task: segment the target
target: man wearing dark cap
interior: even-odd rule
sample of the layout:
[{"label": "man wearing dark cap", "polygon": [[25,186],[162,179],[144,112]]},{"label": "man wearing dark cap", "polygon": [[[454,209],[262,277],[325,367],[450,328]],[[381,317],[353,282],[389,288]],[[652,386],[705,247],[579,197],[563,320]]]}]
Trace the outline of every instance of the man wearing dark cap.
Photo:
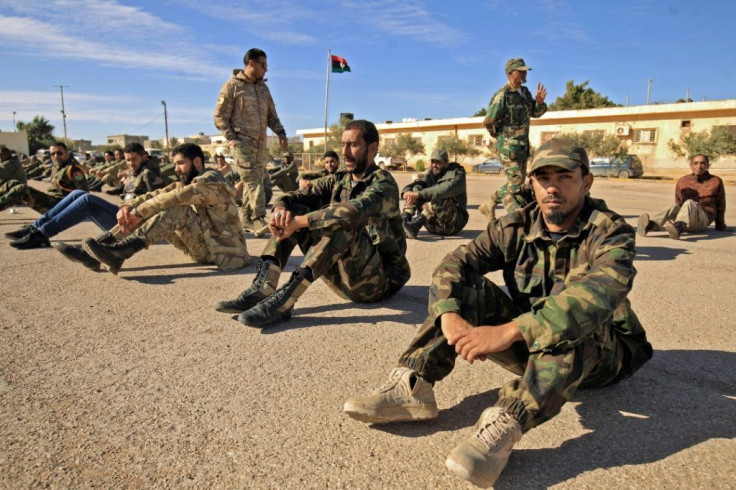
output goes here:
[{"label": "man wearing dark cap", "polygon": [[335,174],[340,166],[340,159],[337,153],[332,150],[327,150],[323,156],[323,162],[324,168],[322,171],[308,172],[302,172],[298,178],[299,189],[304,190],[309,189],[312,185],[312,181],[317,179]]},{"label": "man wearing dark cap", "polygon": [[508,212],[524,205],[524,200],[516,197],[526,176],[526,164],[529,153],[529,126],[531,117],[541,117],[548,108],[544,101],[547,94],[545,87],[539,82],[534,98],[525,86],[527,73],[532,68],[527,66],[522,58],[513,58],[506,62],[505,72],[509,81],[493,95],[483,123],[486,127],[491,137],[496,138],[496,150],[498,158],[502,162],[507,181],[502,187],[491,196],[490,200],[480,206],[480,211],[491,220],[495,218],[495,206],[502,201]]},{"label": "man wearing dark cap", "polygon": [[450,163],[447,152],[437,148],[431,155],[431,168],[416,181],[404,187],[401,194],[405,201],[405,207],[402,214],[404,230],[408,238],[415,239],[420,229],[425,226],[430,233],[447,236],[456,234],[462,230],[468,222],[466,177],[464,168],[456,162]]},{"label": "man wearing dark cap", "polygon": [[263,236],[268,230],[268,224],[265,220],[265,194],[263,182],[268,155],[267,150],[267,126],[278,136],[280,145],[285,152],[288,148],[288,141],[285,130],[276,112],[275,105],[264,77],[268,69],[266,53],[257,48],[247,50],[243,59],[244,69],[235,69],[232,76],[222,87],[218,97],[214,115],[215,126],[224,134],[235,160],[235,165],[244,184],[242,197],[241,220],[245,231],[251,231],[257,236]]},{"label": "man wearing dark cap", "polygon": [[298,189],[297,179],[299,172],[292,153],[289,151],[283,153],[282,157],[283,157],[282,163],[273,170],[269,170],[271,182],[278,187],[284,192],[290,192]]},{"label": "man wearing dark cap", "polygon": [[[557,137],[539,148],[531,168],[531,182],[537,200],[492,222],[475,240],[447,255],[436,270],[429,291],[429,316],[382,387],[371,395],[348,399],[343,410],[354,419],[374,423],[431,419],[438,416],[432,385],[450,374],[458,355],[467,361],[490,359],[518,376],[501,387],[497,402],[482,413],[471,436],[450,452],[446,464],[451,472],[480,486],[492,486],[506,465],[513,445],[521,439],[522,434],[554,417],[578,387],[603,387],[630,376],[652,356],[652,349],[627,297],[634,279],[635,236],[633,228],[601,201],[587,196],[593,182],[585,150],[572,140]],[[483,275],[501,270],[509,295]]]}]

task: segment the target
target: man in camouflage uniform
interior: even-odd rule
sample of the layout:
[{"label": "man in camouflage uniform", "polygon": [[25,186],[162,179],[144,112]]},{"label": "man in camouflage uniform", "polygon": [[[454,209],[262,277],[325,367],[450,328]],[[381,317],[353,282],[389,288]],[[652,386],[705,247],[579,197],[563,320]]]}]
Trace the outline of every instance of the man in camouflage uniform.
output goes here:
[{"label": "man in camouflage uniform", "polygon": [[139,251],[160,240],[167,241],[199,263],[213,263],[219,268],[226,271],[242,268],[250,262],[245,239],[234,198],[234,190],[217,170],[204,168],[204,155],[200,147],[194,144],[184,144],[174,150],[174,162],[181,181],[126,201],[121,206],[117,214],[118,225],[111,230],[109,235],[96,239],[88,238],[83,241],[84,250],[96,260],[107,265],[110,271],[117,275],[124,261]]},{"label": "man in camouflage uniform", "polygon": [[[431,155],[431,168],[418,180],[406,186],[402,191],[402,196],[405,201],[405,207],[402,214],[404,230],[408,238],[416,239],[419,231],[424,225],[430,233],[447,236],[456,234],[464,228],[468,221],[466,177],[464,168],[456,162],[450,163],[447,152],[439,149],[433,151]],[[414,217],[418,210],[420,215]]]},{"label": "man in camouflage uniform", "polygon": [[87,190],[87,182],[84,170],[77,162],[69,151],[64,143],[60,142],[51,143],[50,150],[53,162],[50,187],[44,192],[38,190],[27,185],[26,181],[11,180],[0,186],[0,211],[12,206],[24,203],[39,213],[44,213],[56,205],[68,194],[75,189]]},{"label": "man in camouflage uniform", "polygon": [[278,187],[284,192],[290,192],[298,189],[297,179],[299,172],[292,153],[289,151],[283,153],[283,161],[279,166],[269,172],[272,183]]},{"label": "man in camouflage uniform", "polygon": [[[5,235],[9,238],[16,238],[10,245],[19,249],[32,249],[50,246],[49,238],[89,218],[104,231],[115,225],[118,206],[85,191],[77,189],[73,191],[31,225]],[[163,187],[163,182],[158,173],[158,168],[151,161],[142,145],[138,143],[131,143],[124,148],[124,154],[131,176],[126,182],[123,195],[123,201],[130,200],[139,195]],[[63,253],[70,246],[62,244],[60,249]]]},{"label": "man in camouflage uniform", "polygon": [[498,158],[502,162],[507,181],[502,187],[491,196],[490,200],[480,206],[480,211],[491,220],[495,218],[495,206],[502,201],[508,212],[523,206],[515,197],[526,176],[526,165],[529,154],[529,126],[531,117],[540,117],[548,110],[544,100],[548,92],[543,85],[538,84],[535,96],[523,85],[526,81],[527,71],[532,69],[520,58],[512,58],[505,64],[505,72],[509,81],[493,95],[483,123],[486,127],[491,137],[496,138],[496,150]]},{"label": "man in camouflage uniform", "polygon": [[[541,146],[530,168],[536,201],[491,223],[475,240],[447,255],[434,273],[429,298],[429,315],[385,384],[372,395],[352,398],[345,403],[344,411],[353,418],[374,423],[435,418],[438,414],[432,385],[450,374],[458,354],[470,363],[487,358],[519,376],[502,386],[496,403],[482,413],[472,436],[452,450],[446,463],[451,471],[479,486],[491,486],[506,465],[513,444],[519,441],[523,433],[555,416],[578,388],[605,386],[630,376],[652,356],[652,349],[627,297],[634,279],[635,236],[633,228],[601,201],[586,196],[593,182],[585,150],[571,139],[557,138]],[[509,295],[483,275],[501,269]]]},{"label": "man in camouflage uniform", "polygon": [[257,236],[263,236],[268,230],[268,224],[265,220],[265,197],[263,182],[268,157],[267,146],[267,127],[278,135],[281,146],[284,151],[288,150],[288,141],[285,130],[278,117],[273,99],[263,77],[267,71],[267,58],[265,52],[254,47],[244,54],[244,70],[233,70],[233,76],[221,87],[214,115],[215,125],[224,135],[235,159],[235,165],[244,183],[241,212],[241,220],[246,231],[252,231]]},{"label": "man in camouflage uniform", "polygon": [[336,152],[332,150],[327,150],[323,156],[324,169],[321,171],[303,172],[299,174],[298,181],[299,189],[305,190],[312,186],[312,181],[317,179],[335,174],[340,166],[340,159]]},{"label": "man in camouflage uniform", "polygon": [[124,152],[121,148],[114,151],[114,159],[109,160],[106,155],[106,162],[93,170],[88,181],[89,191],[99,192],[102,189],[103,185],[107,184],[113,187],[117,186],[119,182],[118,175],[128,167],[124,157]]},{"label": "man in camouflage uniform", "polygon": [[[220,302],[216,309],[223,312],[239,312],[239,321],[250,326],[261,327],[290,318],[295,303],[313,281],[321,277],[339,296],[358,302],[376,302],[397,292],[410,279],[410,267],[405,257],[407,245],[400,226],[398,186],[390,173],[380,169],[373,161],[378,149],[378,132],[372,122],[357,119],[347,124],[341,138],[346,170],[315,181],[309,189],[287,193],[275,203],[271,216],[270,229],[272,235],[261,256],[253,284],[234,300]],[[297,244],[304,254],[304,260],[285,285],[277,289],[280,274]]]},{"label": "man in camouflage uniform", "polygon": [[13,156],[10,150],[5,145],[0,148],[0,186],[4,185],[6,182],[13,181],[23,184],[27,182],[26,172],[16,156]]}]

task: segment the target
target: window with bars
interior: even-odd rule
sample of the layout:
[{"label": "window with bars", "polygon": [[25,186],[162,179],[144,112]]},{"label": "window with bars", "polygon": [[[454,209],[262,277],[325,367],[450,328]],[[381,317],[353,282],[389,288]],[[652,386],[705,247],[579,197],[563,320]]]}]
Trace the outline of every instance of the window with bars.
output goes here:
[{"label": "window with bars", "polygon": [[468,137],[468,142],[470,145],[478,147],[479,146],[483,146],[483,136],[481,135],[471,135],[469,136]]},{"label": "window with bars", "polygon": [[656,139],[657,129],[635,129],[634,132],[634,136],[633,140],[637,143],[656,143]]}]

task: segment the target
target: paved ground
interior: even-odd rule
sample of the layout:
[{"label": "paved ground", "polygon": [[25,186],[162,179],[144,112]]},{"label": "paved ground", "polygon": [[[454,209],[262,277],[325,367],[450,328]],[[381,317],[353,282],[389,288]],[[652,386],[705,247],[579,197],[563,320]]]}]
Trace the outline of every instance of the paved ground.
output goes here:
[{"label": "paved ground", "polygon": [[[372,428],[349,419],[340,412],[345,398],[368,392],[380,384],[426,313],[427,284],[440,257],[480,232],[484,222],[477,205],[502,182],[495,175],[469,178],[471,222],[460,238],[440,239],[423,234],[408,245],[413,277],[399,294],[382,304],[363,306],[343,302],[318,281],[298,303],[293,321],[264,331],[248,328],[213,310],[214,302],[236,295],[251,282],[255,266],[229,275],[189,262],[170,245],[156,245],[127,261],[118,278],[106,272],[94,273],[62,258],[55,250],[16,251],[0,237],[0,488],[54,487],[379,488],[466,488],[464,483],[448,474],[443,463],[447,453],[468,434],[481,411],[496,399],[498,386],[512,377],[488,362],[469,366],[464,361],[436,388],[441,417],[433,422]],[[733,316],[736,293],[736,234],[711,231],[675,242],[660,233],[638,240],[637,275],[631,300],[655,347],[655,358],[631,379],[607,389],[579,392],[558,417],[524,436],[496,488],[736,488],[736,339]],[[674,183],[597,179],[592,191],[634,224],[640,211],[661,209],[671,202]],[[0,214],[0,235],[36,218],[34,211],[22,207],[19,214]],[[87,222],[57,237],[71,242],[97,233],[95,226]],[[730,186],[727,222],[736,226],[736,187]],[[266,241],[250,240],[248,249],[257,255]],[[404,184],[409,174],[396,174]]]}]

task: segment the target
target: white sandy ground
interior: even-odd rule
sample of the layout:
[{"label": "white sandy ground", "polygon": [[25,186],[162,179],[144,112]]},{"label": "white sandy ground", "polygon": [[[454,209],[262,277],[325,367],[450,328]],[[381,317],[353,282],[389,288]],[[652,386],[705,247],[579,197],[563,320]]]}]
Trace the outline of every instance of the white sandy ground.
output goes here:
[{"label": "white sandy ground", "polygon": [[[128,260],[118,277],[106,272],[92,273],[50,249],[15,251],[0,237],[0,486],[4,488],[164,487],[253,488],[464,488],[468,485],[445,471],[445,455],[470,432],[480,412],[497,398],[497,388],[513,376],[490,363],[468,364],[460,359],[454,372],[435,387],[441,414],[435,422],[369,427],[341,414],[345,398],[369,392],[381,383],[426,314],[427,288],[434,268],[444,254],[478,234],[485,222],[476,208],[503,180],[495,176],[468,176],[471,221],[461,237],[441,239],[422,232],[407,250],[413,273],[409,282],[396,296],[376,305],[355,305],[337,298],[321,281],[313,285],[298,303],[292,321],[263,331],[244,326],[212,308],[218,300],[232,298],[251,283],[255,266],[230,274],[190,262],[170,245],[156,245]],[[578,392],[558,417],[523,436],[496,488],[736,488],[736,324],[736,234],[711,231],[674,242],[660,232],[638,240],[637,277],[630,298],[656,350],[655,357],[632,378],[606,389]],[[662,209],[672,201],[674,182],[596,180],[592,191],[633,224],[641,211]],[[38,217],[31,209],[19,208],[20,214],[0,213],[0,235]],[[89,221],[53,238],[73,242],[99,232]],[[736,226],[736,187],[728,186],[727,222]],[[257,256],[266,239],[250,239],[249,251]],[[396,173],[400,185],[408,182],[409,174]],[[292,270],[302,257],[294,256],[287,270]]]}]

